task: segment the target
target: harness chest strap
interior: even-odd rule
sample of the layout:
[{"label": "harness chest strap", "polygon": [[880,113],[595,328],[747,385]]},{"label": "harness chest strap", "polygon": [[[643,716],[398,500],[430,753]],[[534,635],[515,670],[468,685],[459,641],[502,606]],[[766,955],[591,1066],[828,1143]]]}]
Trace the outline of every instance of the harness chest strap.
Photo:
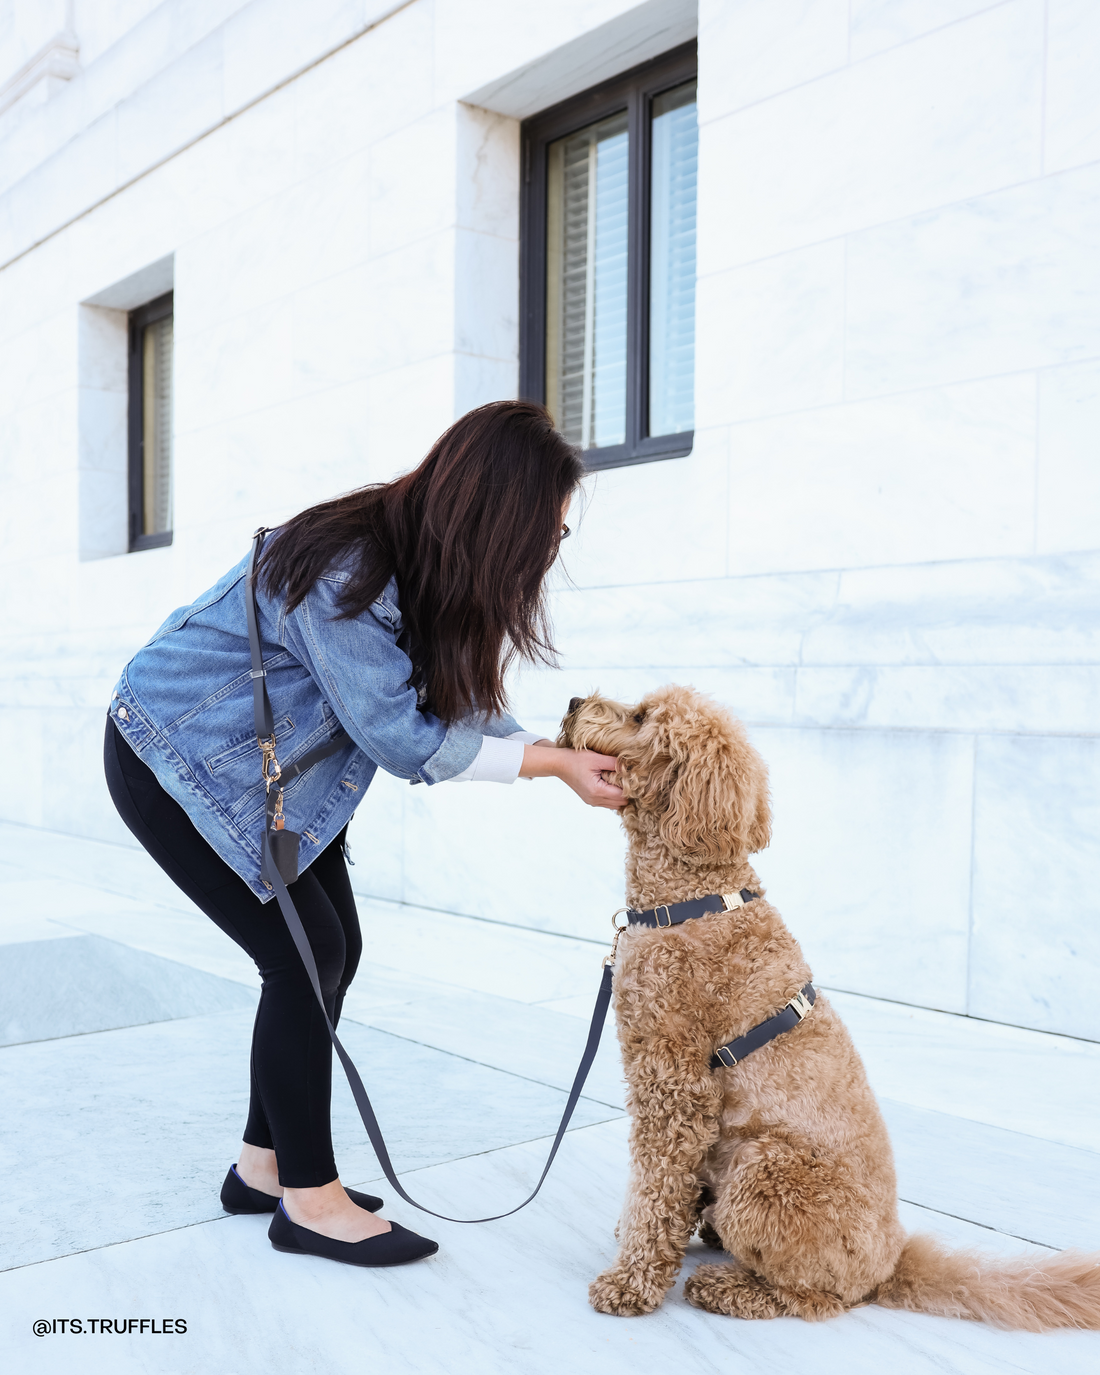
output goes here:
[{"label": "harness chest strap", "polygon": [[[733,1068],[748,1055],[797,1025],[811,1012],[817,997],[812,982],[807,984],[776,1014],[753,1027],[743,1035],[719,1047],[709,1061],[710,1069]],[[626,909],[629,924],[665,929],[706,915],[739,909],[760,896],[751,890],[741,889],[737,893],[713,894],[680,903],[658,905],[654,908],[641,910]]]}]

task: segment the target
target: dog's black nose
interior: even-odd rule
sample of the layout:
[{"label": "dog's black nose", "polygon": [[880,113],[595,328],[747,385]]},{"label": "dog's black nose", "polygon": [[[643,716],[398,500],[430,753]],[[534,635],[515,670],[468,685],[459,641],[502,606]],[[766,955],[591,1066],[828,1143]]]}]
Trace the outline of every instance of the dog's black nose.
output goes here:
[{"label": "dog's black nose", "polygon": [[576,711],[582,703],[584,699],[580,697],[572,697],[569,702],[569,713],[572,713]]}]

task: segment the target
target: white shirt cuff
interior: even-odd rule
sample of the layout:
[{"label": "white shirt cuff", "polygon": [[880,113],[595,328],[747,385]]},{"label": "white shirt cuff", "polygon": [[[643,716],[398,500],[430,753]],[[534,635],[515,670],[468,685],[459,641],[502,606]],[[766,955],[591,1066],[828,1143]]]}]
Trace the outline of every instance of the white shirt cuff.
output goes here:
[{"label": "white shirt cuff", "polygon": [[524,739],[483,736],[479,753],[468,767],[450,780],[455,782],[472,781],[487,781],[511,784],[518,776],[523,760],[525,740],[528,733],[518,733],[524,735]]},{"label": "white shirt cuff", "polygon": [[525,744],[535,744],[548,737],[540,734],[522,730],[509,734],[506,738],[510,740],[518,740]]}]

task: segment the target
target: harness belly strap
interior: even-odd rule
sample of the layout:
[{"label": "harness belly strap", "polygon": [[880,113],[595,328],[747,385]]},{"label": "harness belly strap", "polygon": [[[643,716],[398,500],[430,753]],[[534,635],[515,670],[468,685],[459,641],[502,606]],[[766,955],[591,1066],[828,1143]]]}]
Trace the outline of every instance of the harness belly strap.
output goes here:
[{"label": "harness belly strap", "polygon": [[760,1048],[800,1023],[812,1009],[816,1000],[816,991],[812,983],[808,983],[786,1005],[780,1012],[758,1024],[743,1035],[719,1047],[709,1061],[711,1069],[734,1067],[750,1053]]}]

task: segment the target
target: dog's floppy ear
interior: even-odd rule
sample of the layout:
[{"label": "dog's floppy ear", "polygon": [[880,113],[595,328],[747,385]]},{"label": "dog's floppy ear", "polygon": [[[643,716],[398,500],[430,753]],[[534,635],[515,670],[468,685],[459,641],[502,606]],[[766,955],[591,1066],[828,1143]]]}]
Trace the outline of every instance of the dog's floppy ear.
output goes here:
[{"label": "dog's floppy ear", "polygon": [[666,740],[675,765],[668,804],[658,826],[661,839],[671,851],[696,864],[718,863],[765,848],[770,839],[771,816],[765,764],[738,724],[727,717],[702,719],[695,712],[688,730],[681,721],[668,722]]}]

